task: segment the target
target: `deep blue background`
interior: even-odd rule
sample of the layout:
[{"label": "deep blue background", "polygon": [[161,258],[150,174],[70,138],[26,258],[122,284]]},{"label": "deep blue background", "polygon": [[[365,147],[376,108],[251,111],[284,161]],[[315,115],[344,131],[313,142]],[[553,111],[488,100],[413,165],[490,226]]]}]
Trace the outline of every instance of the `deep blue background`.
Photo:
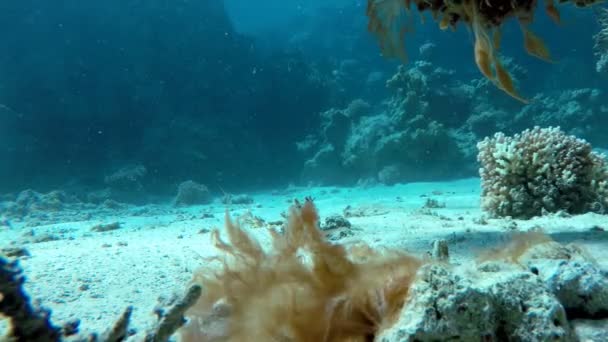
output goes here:
[{"label": "deep blue background", "polygon": [[[262,1],[226,0],[226,10],[220,0],[104,0],[8,0],[0,2],[0,105],[0,193],[31,188],[43,191],[72,184],[94,188],[103,186],[103,176],[128,163],[140,163],[148,167],[152,192],[171,193],[177,183],[187,179],[234,189],[283,185],[296,180],[304,158],[296,153],[295,142],[319,128],[319,112],[365,95],[363,81],[353,80],[339,97],[330,81],[334,69],[344,60],[355,59],[363,72],[384,72],[389,77],[398,63],[381,58],[375,39],[367,33],[364,1],[305,1],[271,0]],[[557,26],[539,11],[534,28],[551,49],[558,64],[548,64],[524,54],[520,30],[514,23],[505,27],[502,52],[530,70],[522,86],[522,93],[597,86],[600,82],[594,68],[592,36],[598,29],[591,9],[576,10],[562,6],[563,25]],[[425,26],[414,15],[415,32],[407,37],[408,54],[415,60],[419,45],[429,41],[437,44],[435,63],[458,72],[454,75],[464,79],[480,77],[472,59],[472,36],[464,26],[453,32],[440,32],[428,16]]]}]

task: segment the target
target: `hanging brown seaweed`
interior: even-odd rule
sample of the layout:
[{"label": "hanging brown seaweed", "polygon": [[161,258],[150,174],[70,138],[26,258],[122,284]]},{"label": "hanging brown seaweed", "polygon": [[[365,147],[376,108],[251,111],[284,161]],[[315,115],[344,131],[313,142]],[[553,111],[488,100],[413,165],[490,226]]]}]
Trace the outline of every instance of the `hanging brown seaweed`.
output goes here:
[{"label": "hanging brown seaweed", "polygon": [[[519,20],[524,36],[524,46],[528,54],[548,62],[552,62],[549,51],[542,39],[530,31],[527,27],[533,20],[538,0],[368,0],[367,11],[369,21],[368,30],[377,37],[383,55],[388,58],[398,58],[405,61],[404,32],[402,25],[402,15],[408,12],[412,3],[421,12],[429,11],[442,30],[449,28],[454,29],[458,23],[462,22],[472,30],[475,36],[474,49],[474,59],[482,74],[509,95],[527,104],[527,100],[520,96],[515,88],[514,83],[508,72],[501,64],[497,52],[500,46],[500,30],[504,22],[512,17]],[[548,16],[556,23],[560,23],[560,14],[553,0],[544,0],[544,9]],[[586,7],[600,2],[602,0],[559,0],[560,3],[572,2],[578,7]]]}]

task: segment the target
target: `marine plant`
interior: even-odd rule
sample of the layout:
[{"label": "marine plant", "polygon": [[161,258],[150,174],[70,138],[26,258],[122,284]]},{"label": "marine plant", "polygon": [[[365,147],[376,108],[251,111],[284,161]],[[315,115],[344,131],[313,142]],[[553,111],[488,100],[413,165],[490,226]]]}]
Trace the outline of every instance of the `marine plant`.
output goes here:
[{"label": "marine plant", "polygon": [[349,248],[328,242],[318,227],[318,213],[311,199],[307,199],[305,203],[296,203],[291,207],[289,217],[282,233],[272,231],[272,249],[267,251],[227,215],[226,226],[229,242],[224,242],[220,237],[218,231],[214,231],[215,246],[225,253],[225,258],[219,258],[220,270],[205,267],[195,274],[193,282],[202,286],[205,290],[197,303],[189,311],[190,322],[181,331],[182,341],[367,341],[372,340],[377,333],[389,325],[403,306],[411,284],[422,262],[413,256],[398,251],[375,251],[363,245],[356,245]]},{"label": "marine plant", "polygon": [[[511,96],[525,103],[527,100],[518,94],[510,75],[501,62],[498,53],[501,43],[501,27],[508,19],[517,18],[524,37],[524,47],[529,54],[546,61],[551,61],[550,52],[541,39],[530,30],[529,26],[533,21],[537,5],[537,0],[367,0],[367,15],[369,19],[368,30],[378,38],[382,52],[386,57],[406,60],[404,44],[404,37],[407,30],[402,18],[403,12],[408,12],[413,4],[420,13],[430,11],[434,19],[442,30],[455,29],[458,24],[462,22],[472,30],[474,37],[474,58],[478,68],[485,77],[490,80],[499,88]],[[556,23],[560,23],[560,13],[555,4],[555,0],[544,0],[544,7],[546,12]],[[559,0],[559,3],[573,3],[578,7],[586,7],[599,2],[599,0]]]}]

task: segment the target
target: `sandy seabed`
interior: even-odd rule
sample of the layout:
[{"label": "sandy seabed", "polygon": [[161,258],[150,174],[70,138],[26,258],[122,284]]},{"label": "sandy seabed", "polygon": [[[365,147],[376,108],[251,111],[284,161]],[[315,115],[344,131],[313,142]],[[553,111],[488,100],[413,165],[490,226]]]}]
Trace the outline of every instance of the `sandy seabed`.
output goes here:
[{"label": "sandy seabed", "polygon": [[[310,196],[314,198],[323,222],[331,215],[345,215],[353,226],[349,229],[329,233],[340,243],[365,242],[374,247],[381,246],[403,249],[421,257],[430,251],[433,240],[444,239],[449,243],[451,262],[457,264],[470,262],[482,251],[504,243],[508,238],[508,232],[539,227],[557,241],[564,243],[575,242],[584,247],[604,271],[608,268],[608,216],[595,214],[571,216],[553,215],[526,220],[490,219],[480,210],[480,186],[478,178],[448,182],[416,183],[358,188],[324,187],[299,188],[252,194],[253,204],[225,206],[219,200],[209,205],[175,207],[170,204],[133,207],[117,210],[111,215],[92,212],[82,221],[82,213],[75,213],[72,221],[67,214],[62,222],[32,227],[26,221],[0,227],[0,247],[23,246],[32,254],[20,261],[27,278],[25,288],[30,296],[52,311],[52,320],[57,324],[80,318],[80,332],[101,332],[112,325],[128,304],[134,306],[131,326],[136,332],[131,340],[139,340],[158,321],[153,309],[184,291],[195,269],[204,265],[204,258],[218,253],[212,245],[209,232],[216,228],[222,230],[226,208],[235,217],[241,217],[249,231],[262,243],[269,242],[268,227],[278,227],[293,200]],[[31,236],[33,231],[35,235],[47,235],[55,237],[50,241],[24,243],[24,235]],[[91,230],[95,225],[120,222],[120,229],[102,232]],[[0,321],[0,334],[7,323]]]}]

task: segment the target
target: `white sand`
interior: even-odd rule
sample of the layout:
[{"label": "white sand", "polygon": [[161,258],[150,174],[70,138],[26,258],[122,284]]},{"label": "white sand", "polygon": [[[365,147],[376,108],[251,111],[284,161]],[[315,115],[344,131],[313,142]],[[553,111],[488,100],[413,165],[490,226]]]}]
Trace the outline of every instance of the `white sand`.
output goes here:
[{"label": "white sand", "polygon": [[[201,229],[222,228],[225,206],[218,202],[212,205],[177,208],[169,206],[151,206],[122,210],[117,217],[102,217],[92,212],[90,220],[27,228],[20,224],[13,224],[12,228],[0,227],[0,248],[22,239],[24,232],[33,230],[38,234],[49,232],[60,235],[61,240],[26,244],[31,256],[20,261],[27,275],[26,291],[53,311],[52,320],[58,324],[77,317],[81,319],[81,332],[102,331],[113,323],[128,304],[135,307],[131,326],[137,330],[137,341],[156,320],[153,309],[160,298],[167,298],[184,290],[194,270],[202,264],[201,258],[215,254],[208,233],[200,233]],[[321,215],[321,222],[327,215],[342,214],[347,206],[367,216],[349,218],[353,234],[340,242],[364,241],[374,246],[388,246],[405,249],[420,256],[429,251],[433,239],[448,239],[452,263],[471,261],[479,251],[496,245],[507,239],[505,233],[514,227],[522,231],[538,225],[559,242],[578,242],[587,249],[603,268],[608,268],[608,232],[597,231],[597,226],[608,230],[608,216],[591,214],[569,217],[548,216],[525,221],[490,218],[485,225],[478,223],[483,215],[479,207],[479,179],[468,179],[453,182],[412,184],[363,188],[305,188],[282,192],[253,194],[254,204],[230,206],[232,215],[241,215],[248,212],[267,221],[282,220],[281,212],[285,212],[295,198],[313,197]],[[100,223],[116,222],[122,222],[122,229],[106,232],[92,232],[91,227]],[[422,209],[428,197],[445,204],[446,208]],[[267,228],[251,229],[261,241],[268,241]],[[202,218],[204,213],[213,214],[213,218]]]}]

